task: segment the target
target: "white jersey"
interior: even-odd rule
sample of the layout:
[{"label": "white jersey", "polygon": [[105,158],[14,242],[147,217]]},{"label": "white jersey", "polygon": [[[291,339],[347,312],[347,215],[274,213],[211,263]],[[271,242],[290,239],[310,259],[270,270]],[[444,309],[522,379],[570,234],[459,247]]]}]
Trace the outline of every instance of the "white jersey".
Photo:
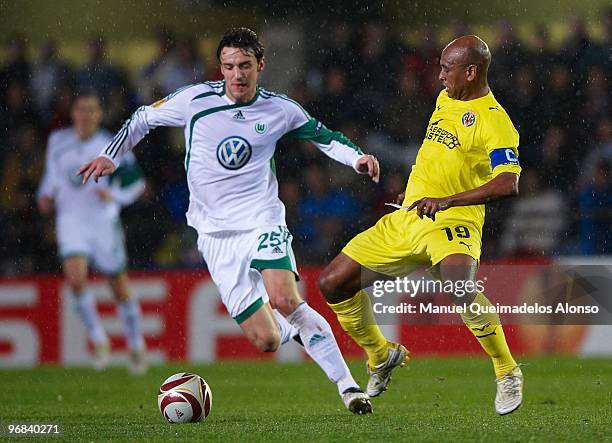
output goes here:
[{"label": "white jersey", "polygon": [[[87,139],[82,140],[78,137],[73,128],[65,128],[53,132],[48,139],[45,168],[45,172],[38,191],[38,197],[46,196],[51,197],[55,200],[56,215],[58,219],[69,217],[87,221],[92,220],[92,216],[100,220],[112,220],[117,218],[122,206],[132,203],[144,191],[144,181],[132,154],[127,159],[123,168],[119,168],[111,177],[101,177],[97,184],[92,180],[83,186],[81,177],[76,175],[76,171],[85,163],[91,160],[112,138],[112,134],[105,130],[100,130]],[[112,197],[110,201],[105,201],[98,196],[98,190],[106,190],[110,192]]]},{"label": "white jersey", "polygon": [[225,93],[225,82],[219,81],[187,86],[152,105],[139,108],[125,124],[121,130],[100,154],[110,159],[118,166],[121,156],[128,152],[153,128],[160,126],[184,127],[186,153],[185,166],[190,194],[190,204],[186,219],[200,234],[228,230],[248,230],[265,225],[285,225],[285,208],[278,196],[278,186],[275,174],[274,155],[277,142],[282,138],[308,139],[329,156],[346,165],[354,167],[362,152],[339,132],[333,132],[305,112],[299,104],[286,97],[258,88],[255,96],[249,103],[233,103]]}]

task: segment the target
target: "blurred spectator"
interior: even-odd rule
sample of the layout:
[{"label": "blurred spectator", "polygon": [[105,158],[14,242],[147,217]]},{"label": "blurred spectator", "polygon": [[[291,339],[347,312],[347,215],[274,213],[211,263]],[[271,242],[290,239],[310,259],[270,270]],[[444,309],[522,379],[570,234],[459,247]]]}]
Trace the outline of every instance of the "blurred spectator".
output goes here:
[{"label": "blurred spectator", "polygon": [[324,68],[332,66],[336,66],[346,72],[351,72],[352,68],[357,61],[354,54],[353,29],[352,25],[347,22],[340,21],[333,24],[329,40],[322,53],[321,59],[317,61],[316,65]]},{"label": "blurred spectator", "polygon": [[44,164],[43,155],[44,150],[36,126],[29,124],[24,124],[17,130],[15,145],[10,147],[1,171],[0,184],[2,191],[0,198],[0,222],[3,228],[3,234],[0,240],[0,274],[29,273],[39,272],[48,268],[40,265],[47,263],[50,257],[43,252],[50,252],[48,244],[41,239],[43,229],[33,201]]},{"label": "blurred spectator", "polygon": [[[536,123],[539,113],[539,103],[533,69],[528,64],[517,68],[514,73],[511,83],[511,93],[507,99],[502,103],[511,118],[519,133],[522,146],[541,143],[542,135]],[[493,86],[494,94],[497,94],[495,87]]]},{"label": "blurred spectator", "polygon": [[191,39],[183,39],[177,42],[175,50],[170,55],[169,59],[165,60],[157,72],[159,84],[161,89],[162,95],[167,95],[177,90],[178,88],[201,81],[205,78],[205,68],[203,64],[199,59],[197,52],[195,41]]},{"label": "blurred spectator", "polygon": [[592,65],[589,69],[583,96],[583,112],[581,113],[582,121],[585,127],[584,133],[591,134],[596,130],[598,120],[604,116],[608,116],[612,115],[612,104],[610,100],[612,93],[610,86],[610,79],[607,78],[606,71],[603,65]]},{"label": "blurred spectator", "polygon": [[587,255],[612,253],[612,211],[612,181],[610,178],[610,167],[609,163],[603,162],[597,165],[591,178],[591,182],[585,186],[579,195],[578,199],[580,220],[579,224],[580,242],[580,252]]},{"label": "blurred spectator", "polygon": [[431,114],[435,101],[431,96],[425,95],[419,79],[414,71],[405,71],[399,75],[398,82],[398,91],[397,98],[390,103],[385,110],[385,129],[392,137],[397,142],[401,144],[418,143],[422,140],[427,123],[427,115]]},{"label": "blurred spectator", "polygon": [[525,51],[515,31],[513,23],[506,19],[498,21],[497,28],[497,42],[499,46],[492,50],[492,61],[489,72],[489,77],[492,87],[495,92],[496,96],[503,106],[508,99],[510,99],[515,91],[513,89],[513,79],[515,70],[522,65],[527,64],[527,59]]},{"label": "blurred spectator", "polygon": [[334,65],[326,72],[324,82],[324,92],[318,100],[310,104],[310,112],[325,122],[327,126],[333,129],[337,128],[344,120],[348,120],[354,117],[352,114],[354,107],[352,104],[352,94],[349,90],[345,72]]},{"label": "blurred spectator", "polygon": [[6,42],[6,62],[0,71],[0,90],[2,93],[0,96],[0,103],[4,103],[6,91],[10,84],[16,81],[23,82],[27,80],[30,76],[30,65],[26,58],[25,45],[25,41],[23,36],[17,34],[9,37]]},{"label": "blurred spectator", "polygon": [[326,70],[331,67],[335,67],[343,72],[347,74],[351,72],[356,62],[353,33],[353,29],[350,23],[343,21],[337,21],[332,24],[330,34],[322,33],[323,37],[329,37],[322,42],[322,46],[317,46],[312,48],[311,61],[306,64],[305,81],[309,93],[319,95],[323,94],[323,84]]},{"label": "blurred spectator", "polygon": [[16,142],[14,146],[10,147],[1,171],[1,188],[0,201],[4,210],[25,210],[30,207],[42,173],[44,148],[37,129],[33,124],[22,124],[16,134]]},{"label": "blurred spectator", "polygon": [[579,103],[576,97],[576,88],[572,86],[570,68],[564,64],[556,63],[550,68],[551,74],[549,80],[545,87],[545,93],[543,94],[541,106],[541,120],[543,125],[546,121],[563,126],[567,126],[570,122]]},{"label": "blurred spectator", "polygon": [[588,185],[595,173],[596,168],[601,164],[604,163],[612,168],[612,116],[601,120],[595,133],[595,137],[593,145],[583,162],[581,169],[581,174],[582,180],[578,181],[583,185]]},{"label": "blurred spectator", "polygon": [[170,63],[175,59],[176,55],[174,50],[175,46],[175,36],[173,32],[165,28],[161,28],[155,32],[154,37],[157,51],[153,59],[140,71],[137,81],[137,91],[140,101],[144,103],[152,103],[163,96],[163,92],[161,92],[160,87],[162,73],[165,64]]},{"label": "blurred spectator", "polygon": [[316,257],[325,257],[330,255],[355,233],[356,227],[354,222],[361,212],[358,201],[350,194],[340,189],[336,190],[329,189],[329,182],[328,175],[319,165],[311,164],[304,172],[305,185],[308,192],[304,197],[299,208],[299,223],[295,229],[301,240],[307,246],[310,260]]},{"label": "blurred spectator", "polygon": [[[546,129],[542,145],[537,151],[539,154],[539,158],[535,166],[543,179],[544,184],[550,188],[563,193],[576,192],[575,186],[577,179],[577,165],[576,150],[570,145],[567,133],[564,128],[557,126],[551,126]],[[558,171],[563,171],[562,175]]]},{"label": "blurred spectator", "polygon": [[451,28],[451,33],[453,36],[453,38],[457,38],[461,36],[470,34],[469,27],[467,23],[463,20],[458,18],[454,18],[456,19],[453,19],[450,26]]},{"label": "blurred spectator", "polygon": [[83,90],[92,89],[96,91],[101,98],[102,102],[105,107],[112,90],[116,88],[121,88],[121,77],[119,72],[107,62],[106,57],[107,56],[105,39],[101,36],[94,36],[89,39],[87,46],[87,62],[76,72],[76,86],[77,90]]},{"label": "blurred spectator", "polygon": [[353,67],[350,77],[350,89],[354,94],[355,104],[359,110],[358,121],[370,128],[380,130],[384,125],[384,109],[391,100],[396,89],[396,81],[400,58],[392,54],[398,54],[399,46],[390,36],[387,24],[374,19],[366,24],[359,43],[358,61]]},{"label": "blurred spectator", "polygon": [[58,58],[56,50],[56,42],[50,39],[44,39],[40,46],[38,59],[34,63],[32,67],[32,73],[29,84],[35,108],[38,113],[45,121],[49,120],[53,112],[52,107],[59,91],[63,86],[71,83],[71,73],[67,65]]},{"label": "blurred spectator", "polygon": [[541,68],[545,71],[538,71],[540,75],[544,79],[548,79],[550,75],[550,66],[554,64],[557,58],[551,45],[548,29],[544,25],[540,24],[536,28],[533,34],[533,40],[532,42],[533,48],[531,56],[532,66],[537,66]]},{"label": "blurred spectator", "polygon": [[565,211],[566,203],[559,192],[542,185],[541,180],[536,170],[530,169],[522,173],[520,184],[520,193],[521,197],[512,204],[511,214],[505,224],[501,244],[504,253],[510,255],[542,255],[554,253],[559,242],[568,239],[562,239],[561,235],[566,224],[566,216]]},{"label": "blurred spectator", "polygon": [[594,61],[591,55],[593,45],[587,32],[584,20],[580,17],[574,17],[570,20],[569,27],[569,32],[560,52],[561,60],[566,64],[571,67],[572,78],[577,86],[581,87],[586,80],[589,67]]},{"label": "blurred spectator", "polygon": [[439,60],[441,49],[437,31],[432,25],[423,25],[418,32],[418,39],[420,43],[416,48],[404,48],[405,53],[402,63],[402,69],[408,73],[414,73],[420,81],[423,94],[430,96],[436,96],[442,88],[438,76],[440,71]]},{"label": "blurred spectator", "polygon": [[57,93],[52,105],[52,113],[48,121],[48,124],[46,129],[47,135],[54,130],[70,125],[71,121],[71,106],[74,93],[73,89],[68,85],[61,85],[58,89]]},{"label": "blurred spectator", "polygon": [[16,144],[16,133],[21,126],[28,124],[36,124],[40,122],[30,103],[30,99],[25,84],[19,80],[12,80],[5,90],[5,95],[6,99],[5,104],[0,110],[0,136],[10,145]]},{"label": "blurred spectator", "polygon": [[116,132],[121,127],[124,122],[130,115],[130,105],[128,102],[128,96],[121,88],[115,88],[110,91],[105,108],[104,119],[102,123],[102,126]]}]

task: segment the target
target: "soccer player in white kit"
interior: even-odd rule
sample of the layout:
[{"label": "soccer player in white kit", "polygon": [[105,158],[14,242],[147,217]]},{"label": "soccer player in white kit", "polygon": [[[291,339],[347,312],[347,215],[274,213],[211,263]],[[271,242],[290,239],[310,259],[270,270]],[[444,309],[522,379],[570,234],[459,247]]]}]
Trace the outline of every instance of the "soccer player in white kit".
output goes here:
[{"label": "soccer player in white kit", "polygon": [[76,308],[94,348],[94,367],[104,370],[110,359],[109,341],[96,309],[94,297],[87,286],[88,264],[89,259],[96,269],[107,275],[110,286],[117,303],[118,313],[123,323],[130,352],[130,370],[136,374],[146,372],[145,345],[140,326],[141,316],[139,305],[131,296],[126,271],[126,256],[123,233],[119,215],[122,206],[129,205],[141,195],[145,186],[142,174],[131,153],[123,164],[112,176],[85,185],[74,173],[84,162],[96,155],[112,138],[112,134],[100,128],[103,114],[98,96],[93,92],[82,92],[75,98],[71,111],[74,126],[54,131],[49,137],[46,155],[45,172],[38,191],[38,207],[44,215],[50,214],[55,206],[57,242],[64,273],[68,284],[75,297]]},{"label": "soccer player in white kit", "polygon": [[84,165],[77,173],[83,175],[83,182],[113,173],[123,155],[127,153],[153,128],[159,126],[183,127],[186,145],[185,166],[190,194],[187,222],[198,231],[198,247],[218,288],[225,306],[252,343],[263,351],[276,351],[281,344],[298,335],[306,351],[336,385],[346,407],[354,414],[372,413],[371,401],[354,380],[343,358],[327,321],[300,298],[296,283],[298,273],[291,245],[292,237],[286,226],[284,206],[278,197],[278,188],[273,157],[277,142],[282,138],[308,139],[329,156],[378,182],[379,168],[376,158],[365,154],[340,133],[331,131],[307,113],[293,100],[258,87],[258,76],[264,68],[264,49],[254,32],[245,27],[227,31],[218,47],[217,54],[224,80],[187,86],[152,105],[139,108],[96,159]]}]

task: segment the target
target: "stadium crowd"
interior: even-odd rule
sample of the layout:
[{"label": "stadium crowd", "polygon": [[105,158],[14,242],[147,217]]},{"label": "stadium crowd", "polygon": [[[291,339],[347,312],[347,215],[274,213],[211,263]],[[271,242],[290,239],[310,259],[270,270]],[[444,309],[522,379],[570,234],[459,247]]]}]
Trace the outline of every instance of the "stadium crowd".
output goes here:
[{"label": "stadium crowd", "polygon": [[[537,28],[530,41],[519,40],[510,21],[498,23],[496,41],[489,42],[494,56],[489,79],[494,94],[506,109],[521,135],[520,158],[523,169],[520,199],[488,206],[483,254],[484,258],[513,255],[612,254],[612,93],[612,10],[602,15],[606,39],[597,41],[590,37],[582,20],[574,18],[560,47],[551,44],[546,27]],[[440,88],[438,58],[442,47],[437,28],[423,25],[417,45],[406,44],[384,22],[374,20],[360,27],[339,21],[308,44],[302,70],[297,70],[290,95],[331,129],[339,130],[380,159],[383,169],[382,185],[375,187],[348,169],[335,164],[306,142],[281,143],[276,158],[281,197],[287,209],[287,223],[294,235],[294,248],[300,263],[323,263],[329,261],[346,241],[379,218],[403,188]],[[35,193],[43,171],[46,139],[51,131],[70,124],[70,104],[74,91],[93,88],[99,93],[106,112],[103,126],[114,133],[139,105],[150,103],[189,83],[220,78],[216,66],[205,66],[194,40],[179,38],[167,30],[156,33],[158,54],[134,76],[107,60],[104,38],[94,37],[87,44],[87,62],[81,66],[68,65],[52,40],[43,41],[34,59],[27,59],[25,40],[15,35],[6,41],[6,59],[0,70],[0,224],[4,229],[0,244],[0,275],[58,271],[52,220],[44,219],[36,212]],[[159,127],[146,138],[135,152],[147,178],[147,190],[141,200],[123,211],[131,268],[197,267],[202,265],[195,246],[195,233],[184,224],[188,196],[182,164],[181,133]],[[471,32],[465,25],[456,25],[452,32],[459,35]]]}]

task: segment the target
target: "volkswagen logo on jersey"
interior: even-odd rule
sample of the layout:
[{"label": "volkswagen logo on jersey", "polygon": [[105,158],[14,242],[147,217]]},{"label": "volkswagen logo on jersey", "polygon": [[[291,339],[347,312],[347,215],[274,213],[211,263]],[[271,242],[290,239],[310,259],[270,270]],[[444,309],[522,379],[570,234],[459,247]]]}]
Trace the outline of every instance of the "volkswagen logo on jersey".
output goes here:
[{"label": "volkswagen logo on jersey", "polygon": [[250,159],[252,152],[251,146],[247,140],[238,136],[231,136],[221,141],[217,148],[217,158],[220,164],[225,168],[231,170],[236,170],[242,168]]}]

